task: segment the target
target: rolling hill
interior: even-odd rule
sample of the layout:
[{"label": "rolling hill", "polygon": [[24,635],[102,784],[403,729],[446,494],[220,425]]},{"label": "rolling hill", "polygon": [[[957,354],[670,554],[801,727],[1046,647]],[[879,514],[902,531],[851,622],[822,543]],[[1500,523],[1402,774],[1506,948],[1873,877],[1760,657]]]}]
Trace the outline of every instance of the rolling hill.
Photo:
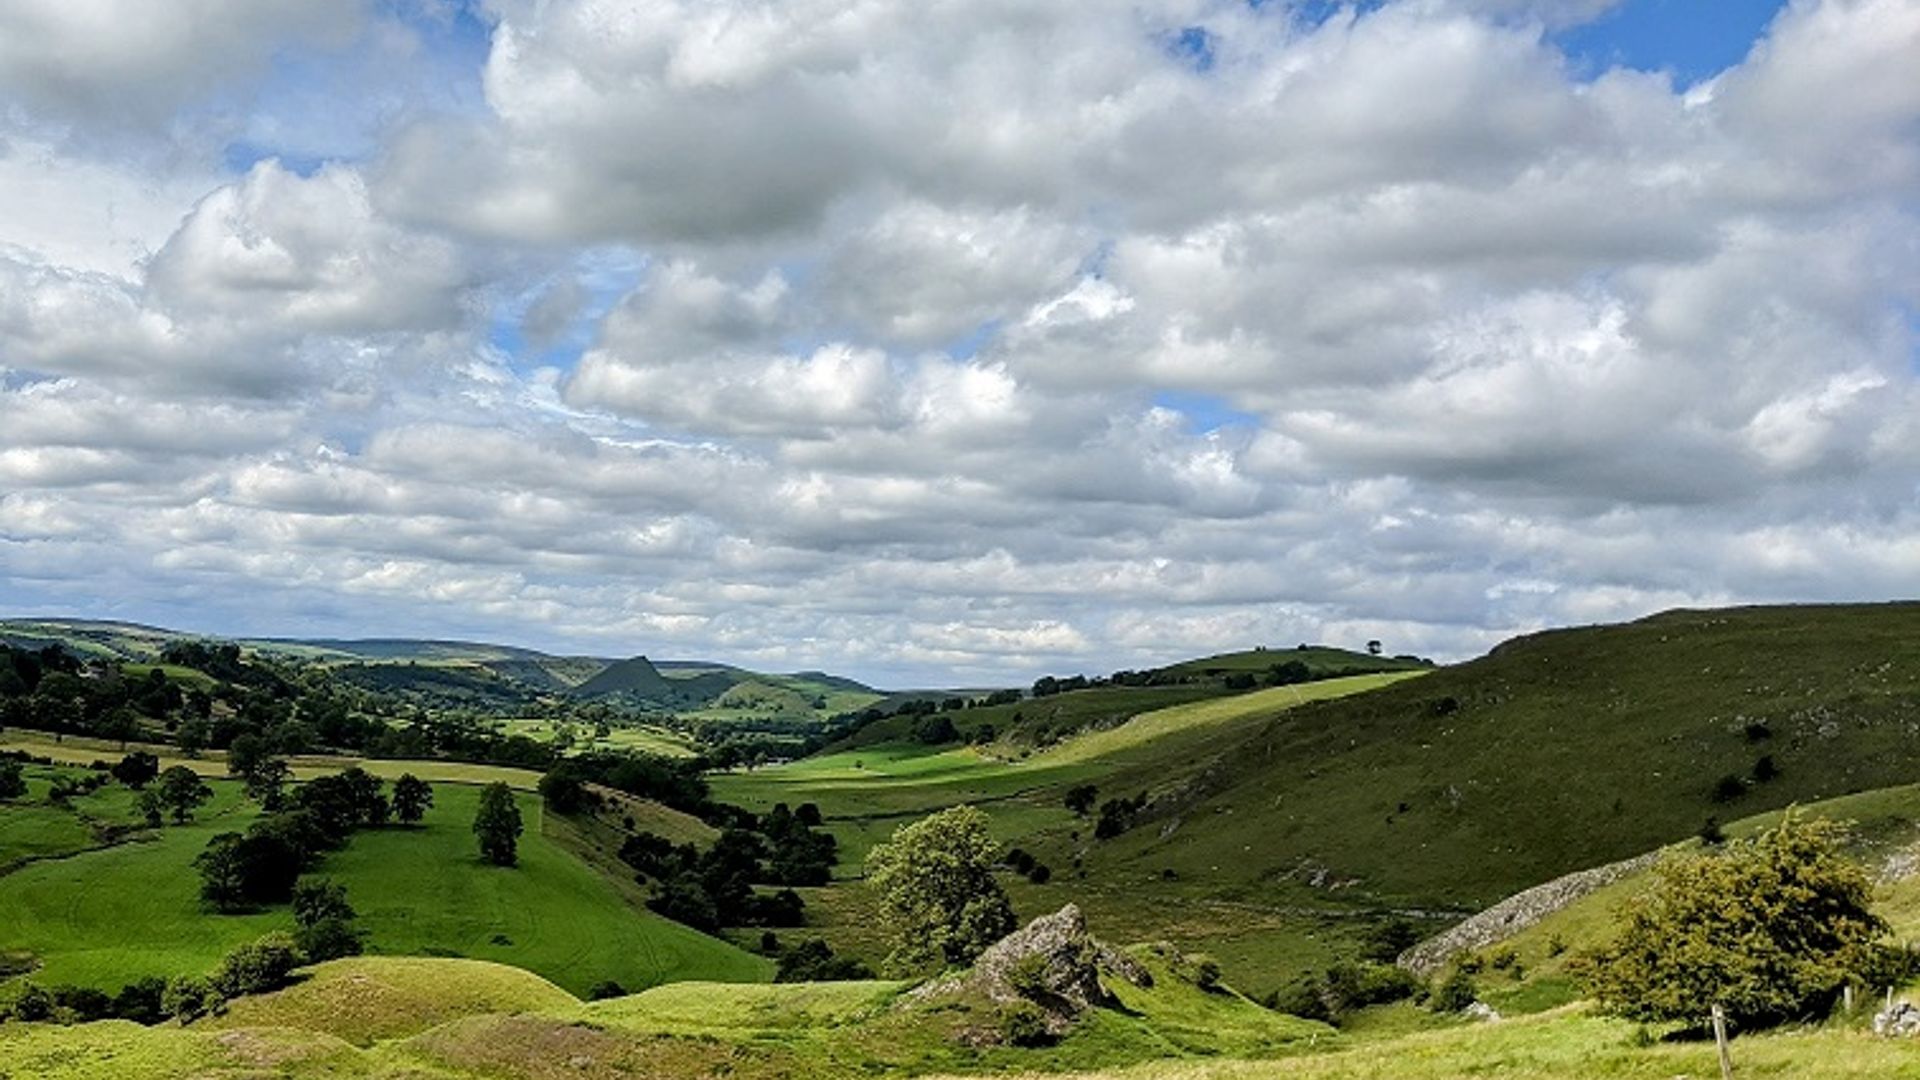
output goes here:
[{"label": "rolling hill", "polygon": [[[695,724],[731,723],[750,731],[756,719],[776,719],[781,727],[820,730],[831,718],[882,700],[883,694],[852,679],[815,672],[792,674],[762,673],[705,661],[652,661],[643,655],[624,659],[550,654],[520,647],[452,640],[376,638],[256,638],[237,641],[244,649],[296,663],[320,666],[351,686],[433,705],[449,705],[512,717],[544,701],[602,702],[650,713],[674,713]],[[48,618],[0,619],[0,642],[34,649],[57,644],[82,657],[138,664],[152,663],[171,642],[207,640],[204,636],[125,622]],[[780,688],[795,697],[772,718],[721,700],[741,683]]]}]

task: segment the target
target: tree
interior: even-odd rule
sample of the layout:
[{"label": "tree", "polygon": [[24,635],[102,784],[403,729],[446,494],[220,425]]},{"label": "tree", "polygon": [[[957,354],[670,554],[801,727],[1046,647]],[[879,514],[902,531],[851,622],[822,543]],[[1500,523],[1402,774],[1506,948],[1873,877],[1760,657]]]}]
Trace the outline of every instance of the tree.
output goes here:
[{"label": "tree", "polygon": [[154,754],[143,752],[134,752],[127,755],[109,771],[118,782],[131,789],[140,790],[160,774],[158,759]]},{"label": "tree", "polygon": [[964,804],[900,828],[888,842],[876,846],[868,856],[867,878],[880,894],[882,916],[895,943],[887,965],[904,972],[969,963],[990,945],[1013,930],[1016,922],[1009,901],[992,873],[998,847],[988,834],[986,814]]},{"label": "tree", "polygon": [[212,798],[213,792],[203,780],[188,767],[175,765],[167,769],[159,775],[155,789],[160,805],[170,812],[176,824],[183,824],[190,820],[194,811]]},{"label": "tree", "polygon": [[543,775],[538,785],[538,790],[546,807],[556,813],[567,816],[575,815],[594,801],[592,792],[586,787],[577,771],[562,763]]},{"label": "tree", "polygon": [[12,760],[0,760],[0,799],[15,799],[24,796],[27,790],[20,762]]},{"label": "tree", "polygon": [[496,865],[513,867],[517,862],[517,839],[523,830],[521,815],[511,790],[504,783],[494,782],[483,789],[473,826],[483,859]]},{"label": "tree", "polygon": [[292,906],[297,928],[293,940],[310,962],[318,962],[361,953],[363,946],[363,935],[354,925],[357,914],[348,902],[344,886],[330,880],[302,880],[295,886],[292,896]]},{"label": "tree", "polygon": [[249,905],[248,872],[244,836],[236,831],[215,835],[193,862],[202,877],[200,896],[204,902],[219,911],[228,912],[240,910]]},{"label": "tree", "polygon": [[432,786],[410,773],[405,773],[394,782],[392,794],[392,807],[394,815],[401,823],[410,824],[419,822],[433,803]]},{"label": "tree", "polygon": [[227,997],[270,992],[288,984],[292,971],[303,961],[298,949],[290,935],[276,932],[265,935],[254,942],[236,947],[226,955],[211,980],[214,987]]},{"label": "tree", "polygon": [[1366,649],[1369,655],[1374,656],[1380,656],[1383,650],[1383,645],[1381,641],[1377,640],[1369,640],[1366,644]]},{"label": "tree", "polygon": [[1641,1022],[1703,1021],[1716,1004],[1741,1028],[1765,1027],[1823,1011],[1848,982],[1865,982],[1888,951],[1879,943],[1887,925],[1869,909],[1872,887],[1866,872],[1843,855],[1844,827],[1824,820],[1801,821],[1789,813],[1776,828],[1716,851],[1673,858],[1655,869],[1653,886],[1625,909],[1623,930],[1615,940],[1576,959],[1575,969],[1605,1010]]},{"label": "tree", "polygon": [[1068,788],[1063,799],[1065,807],[1077,816],[1085,816],[1095,804],[1098,793],[1097,786],[1090,784],[1080,784]]},{"label": "tree", "polygon": [[292,772],[285,760],[277,757],[263,757],[254,762],[249,770],[242,777],[247,797],[259,803],[265,810],[277,810],[283,805],[285,788],[292,778]]}]

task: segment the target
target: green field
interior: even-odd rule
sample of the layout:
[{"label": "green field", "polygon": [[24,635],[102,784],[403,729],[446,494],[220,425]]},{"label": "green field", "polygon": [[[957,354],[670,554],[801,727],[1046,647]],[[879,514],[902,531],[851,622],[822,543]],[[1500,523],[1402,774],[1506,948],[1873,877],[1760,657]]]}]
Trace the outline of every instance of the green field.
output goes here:
[{"label": "green field", "polygon": [[[643,910],[627,881],[602,875],[575,857],[562,843],[563,822],[545,822],[536,799],[521,798],[526,825],[517,869],[493,868],[478,861],[470,829],[478,788],[442,783],[423,827],[364,830],[342,851],[329,855],[318,873],[345,883],[375,952],[473,957],[524,967],[578,993],[607,978],[633,989],[684,977],[751,981],[768,977],[767,962]],[[27,951],[42,962],[36,981],[115,988],[137,977],[205,971],[233,946],[292,923],[284,908],[237,916],[208,916],[200,907],[192,860],[214,833],[243,828],[256,810],[239,796],[237,784],[215,782],[216,796],[191,825],[162,829],[149,840],[125,843],[63,859],[30,863],[0,878],[0,952]]]},{"label": "green field", "polygon": [[503,735],[526,737],[542,743],[551,743],[561,727],[574,733],[573,753],[594,750],[633,751],[667,757],[691,757],[696,751],[690,740],[667,729],[654,726],[613,726],[606,737],[595,737],[590,725],[537,718],[518,718],[499,721],[494,727]]}]

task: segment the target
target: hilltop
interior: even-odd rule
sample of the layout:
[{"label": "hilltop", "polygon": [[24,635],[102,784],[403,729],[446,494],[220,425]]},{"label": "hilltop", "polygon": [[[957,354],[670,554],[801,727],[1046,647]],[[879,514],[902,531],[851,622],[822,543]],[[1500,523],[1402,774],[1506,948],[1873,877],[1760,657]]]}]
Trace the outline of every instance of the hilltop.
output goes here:
[{"label": "hilltop", "polygon": [[[884,694],[853,679],[819,672],[765,673],[709,662],[551,654],[522,647],[454,640],[381,638],[241,638],[234,642],[248,652],[323,669],[346,684],[433,707],[474,709],[501,716],[537,715],[546,705],[601,703],[658,719],[669,713],[690,726],[721,724],[741,733],[804,734],[822,730],[831,718],[883,700]],[[81,657],[139,664],[155,663],[171,643],[213,641],[208,636],[125,622],[53,618],[0,619],[0,642],[33,649],[56,644]],[[742,687],[777,687],[789,692],[776,702],[727,700],[729,691]]]}]

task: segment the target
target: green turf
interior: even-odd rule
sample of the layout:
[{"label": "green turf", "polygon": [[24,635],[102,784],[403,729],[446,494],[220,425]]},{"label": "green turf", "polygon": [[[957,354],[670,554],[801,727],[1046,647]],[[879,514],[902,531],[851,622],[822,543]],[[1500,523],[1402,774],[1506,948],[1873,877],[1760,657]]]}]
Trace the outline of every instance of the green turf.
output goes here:
[{"label": "green turf", "polygon": [[[490,867],[478,861],[470,829],[478,788],[442,783],[423,827],[362,831],[345,850],[329,856],[318,873],[344,883],[377,952],[466,956],[526,967],[579,994],[605,978],[635,989],[679,977],[751,981],[768,977],[768,962],[640,909],[622,882],[593,870],[549,837],[536,800],[521,798],[527,825],[516,870]],[[29,865],[0,878],[0,952],[26,950],[41,958],[37,981],[116,988],[135,977],[205,971],[229,948],[271,930],[291,927],[285,908],[247,915],[211,916],[200,909],[191,861],[215,832],[242,828],[255,812],[231,782],[215,782],[216,797],[189,826],[165,828],[152,840]]]}]

